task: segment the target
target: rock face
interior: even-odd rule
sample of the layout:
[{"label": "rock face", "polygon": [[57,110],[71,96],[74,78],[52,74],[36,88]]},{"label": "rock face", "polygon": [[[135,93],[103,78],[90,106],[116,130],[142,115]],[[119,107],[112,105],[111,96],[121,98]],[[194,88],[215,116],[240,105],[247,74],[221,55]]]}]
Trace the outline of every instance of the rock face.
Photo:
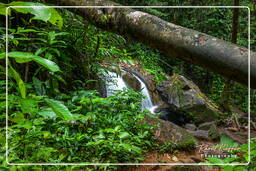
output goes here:
[{"label": "rock face", "polygon": [[200,90],[193,82],[180,75],[176,74],[175,74],[167,80],[161,83],[157,86],[157,89],[160,95],[173,107],[186,112],[186,113],[190,115],[195,123],[202,123],[204,122],[216,120],[220,112],[217,108]]},{"label": "rock face", "polygon": [[155,130],[154,136],[160,144],[164,144],[169,142],[182,143],[194,143],[192,142],[196,143],[196,141],[195,139],[189,132],[182,128],[170,122],[159,119],[155,117],[147,116],[146,116],[144,120],[147,123],[154,126],[158,126]]},{"label": "rock face", "polygon": [[129,88],[136,91],[140,91],[141,87],[141,85],[138,79],[135,78],[131,73],[127,72],[123,72],[122,77],[126,84],[128,88]]}]

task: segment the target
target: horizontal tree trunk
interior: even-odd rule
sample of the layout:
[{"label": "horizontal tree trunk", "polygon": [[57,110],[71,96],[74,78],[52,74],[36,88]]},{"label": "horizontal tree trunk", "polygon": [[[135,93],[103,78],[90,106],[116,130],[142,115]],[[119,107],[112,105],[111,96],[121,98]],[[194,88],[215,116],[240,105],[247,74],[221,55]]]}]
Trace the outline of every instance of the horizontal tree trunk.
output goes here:
[{"label": "horizontal tree trunk", "polygon": [[[227,78],[241,83],[248,86],[248,49],[244,48],[197,31],[179,26],[165,21],[155,16],[128,8],[106,8],[79,8],[75,9],[75,12],[80,15],[85,17],[90,23],[105,30],[125,36],[128,36],[147,45],[157,49],[168,56],[182,59],[209,70],[220,74]],[[59,0],[54,4],[71,6],[119,6],[119,4],[113,2],[101,0]],[[251,88],[256,88],[256,52],[251,52],[251,60],[250,64],[251,72]]]}]

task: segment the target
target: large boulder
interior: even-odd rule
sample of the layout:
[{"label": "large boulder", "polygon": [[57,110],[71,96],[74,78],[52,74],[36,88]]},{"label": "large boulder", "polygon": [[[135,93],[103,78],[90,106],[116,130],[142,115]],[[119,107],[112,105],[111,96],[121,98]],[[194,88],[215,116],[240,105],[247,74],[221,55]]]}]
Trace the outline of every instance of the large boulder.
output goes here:
[{"label": "large boulder", "polygon": [[191,145],[195,145],[196,141],[192,134],[189,133],[189,132],[182,128],[168,121],[162,120],[156,117],[152,116],[146,116],[144,120],[144,122],[148,123],[148,124],[153,126],[157,126],[154,131],[154,136],[157,140],[159,144],[164,144],[172,142],[173,143],[179,143]]},{"label": "large boulder", "polygon": [[158,90],[160,95],[173,107],[186,112],[192,118],[195,123],[201,123],[209,121],[213,121],[216,120],[220,112],[215,104],[207,98],[193,82],[187,79],[183,76],[176,74],[172,75],[168,80],[161,83],[157,86],[157,90]]}]

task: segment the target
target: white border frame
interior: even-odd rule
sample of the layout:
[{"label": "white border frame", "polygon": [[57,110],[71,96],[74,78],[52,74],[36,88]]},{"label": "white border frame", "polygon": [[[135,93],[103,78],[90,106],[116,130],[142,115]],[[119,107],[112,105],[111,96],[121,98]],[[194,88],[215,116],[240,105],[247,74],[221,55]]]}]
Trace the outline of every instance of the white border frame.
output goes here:
[{"label": "white border frame", "polygon": [[[247,6],[10,6],[6,8],[6,154],[5,152],[6,158],[6,163],[9,165],[30,165],[28,166],[37,165],[46,165],[51,166],[66,165],[64,166],[71,165],[81,166],[96,165],[102,165],[106,166],[111,165],[117,165],[115,166],[122,165],[159,165],[163,166],[172,165],[178,165],[185,166],[183,165],[192,166],[200,166],[204,165],[209,166],[215,166],[219,165],[228,166],[245,166],[249,164],[251,160],[250,155],[250,57],[251,59],[250,52],[250,8]],[[212,164],[200,163],[10,163],[8,160],[8,10],[11,8],[32,8],[30,7],[39,8],[37,7],[48,8],[102,8],[135,8],[133,9],[142,8],[171,8],[169,9],[183,8],[187,9],[188,8],[201,8],[205,9],[218,8],[244,8],[248,9],[248,162],[246,163],[216,163]]]}]

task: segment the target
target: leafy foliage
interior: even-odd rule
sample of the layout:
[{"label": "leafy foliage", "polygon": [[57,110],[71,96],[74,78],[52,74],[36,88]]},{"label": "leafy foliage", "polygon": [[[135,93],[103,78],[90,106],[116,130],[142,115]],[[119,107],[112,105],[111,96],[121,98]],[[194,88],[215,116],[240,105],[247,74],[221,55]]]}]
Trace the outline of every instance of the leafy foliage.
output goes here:
[{"label": "leafy foliage", "polygon": [[[18,163],[29,162],[98,162],[137,162],[143,159],[143,153],[150,149],[154,144],[152,137],[152,127],[142,123],[141,121],[144,117],[145,113],[141,112],[141,107],[140,103],[142,96],[138,93],[130,90],[117,92],[115,96],[111,96],[107,98],[99,98],[96,91],[83,91],[74,91],[69,95],[63,95],[59,98],[69,97],[65,103],[71,110],[73,115],[64,104],[58,101],[49,99],[44,99],[52,110],[47,107],[43,101],[38,104],[34,98],[43,99],[39,96],[24,100],[20,99],[20,108],[15,109],[15,103],[10,105],[10,112],[15,111],[10,117],[10,128],[9,149],[15,148],[9,154],[9,161]],[[30,108],[27,107],[30,103]]]},{"label": "leafy foliage", "polygon": [[[115,34],[104,31],[85,22],[83,18],[67,10],[59,10],[52,8],[38,7],[44,4],[36,2],[28,2],[14,1],[7,4],[0,3],[0,17],[4,17],[7,6],[34,6],[30,8],[9,8],[8,13],[11,25],[8,31],[9,49],[8,55],[9,59],[8,67],[9,75],[8,92],[9,140],[9,161],[17,163],[32,162],[51,162],[55,163],[74,162],[138,162],[142,161],[146,152],[152,150],[175,153],[184,150],[190,151],[194,149],[194,142],[189,142],[185,144],[171,143],[161,146],[155,143],[152,132],[153,127],[141,122],[145,114],[141,109],[141,94],[129,90],[116,92],[115,96],[102,98],[102,83],[98,73],[103,70],[109,70],[101,64],[106,63],[110,66],[118,66],[118,62],[131,64],[138,63],[143,71],[154,76],[155,81],[159,83],[165,80],[165,74],[179,73],[191,79],[213,100],[218,103],[221,97],[221,93],[224,87],[224,78],[216,74],[206,71],[199,67],[190,65],[186,62],[168,57],[142,44]],[[189,9],[141,9],[168,21],[206,33],[228,41],[230,38],[232,11],[227,9],[213,9],[209,10]],[[6,30],[1,25],[0,30],[0,130],[0,156],[1,170],[63,170],[72,170],[76,167],[56,166],[52,167],[40,166],[17,166],[7,167],[5,160],[5,89],[5,50]],[[244,111],[248,110],[247,90],[245,86],[234,84],[230,91],[232,91],[232,105]],[[168,0],[164,2],[157,0],[128,2],[121,0],[116,1],[125,5],[194,5],[195,1]],[[238,45],[247,46],[247,20],[245,11],[241,11],[240,29],[238,36]],[[243,155],[238,158],[228,158],[224,160],[209,157],[209,162],[215,163],[242,162],[248,161],[247,144],[241,147]],[[196,5],[233,5],[228,1],[200,1]],[[252,139],[251,148],[251,159],[255,162],[255,139]],[[221,137],[221,144],[233,144],[231,140]],[[255,50],[255,35],[252,35],[251,49]],[[246,167],[224,167],[226,169],[245,170]],[[241,5],[248,3],[252,10],[254,5],[250,1],[244,0]],[[254,101],[256,97],[255,91],[251,91],[251,100]],[[91,167],[85,169],[98,170],[107,168],[101,167]],[[251,32],[256,29],[255,22],[251,22]],[[246,169],[251,169],[256,167],[252,162]],[[251,111],[255,111],[256,105],[251,103]],[[115,166],[109,169],[117,169]]]}]

